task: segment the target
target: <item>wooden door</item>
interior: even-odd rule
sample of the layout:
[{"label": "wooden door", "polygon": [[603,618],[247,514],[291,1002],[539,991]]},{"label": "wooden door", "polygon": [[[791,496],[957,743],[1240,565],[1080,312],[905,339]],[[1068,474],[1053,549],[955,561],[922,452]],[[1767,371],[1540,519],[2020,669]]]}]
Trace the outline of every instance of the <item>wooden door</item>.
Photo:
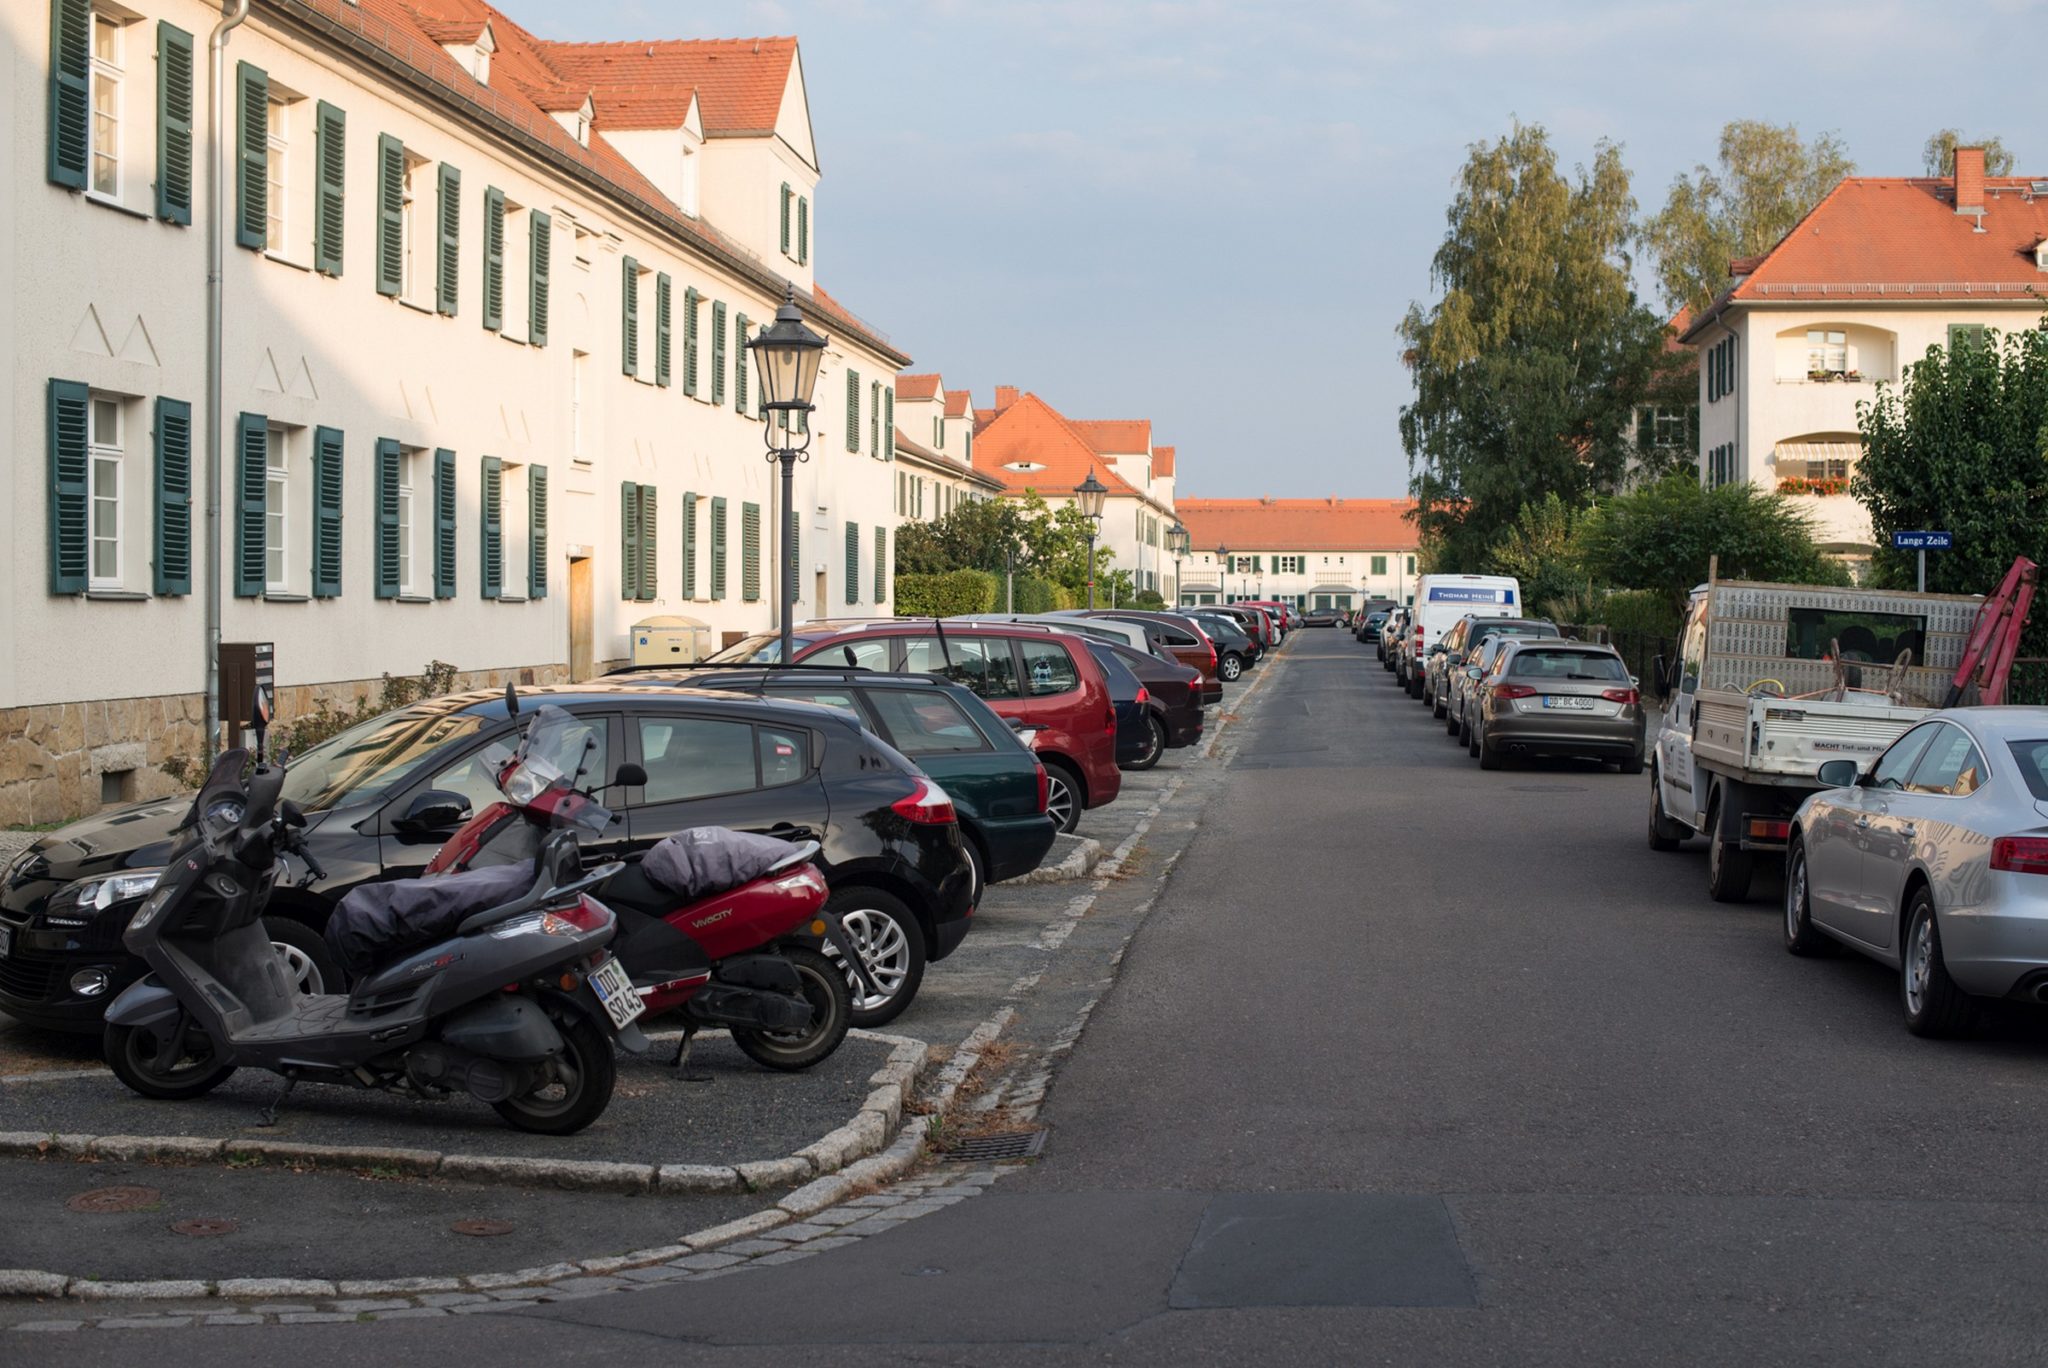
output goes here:
[{"label": "wooden door", "polygon": [[593,559],[586,557],[571,560],[569,566],[569,667],[571,681],[586,681],[595,674],[593,654]]},{"label": "wooden door", "polygon": [[822,620],[828,616],[827,572],[822,570],[815,573],[814,594],[814,619]]}]

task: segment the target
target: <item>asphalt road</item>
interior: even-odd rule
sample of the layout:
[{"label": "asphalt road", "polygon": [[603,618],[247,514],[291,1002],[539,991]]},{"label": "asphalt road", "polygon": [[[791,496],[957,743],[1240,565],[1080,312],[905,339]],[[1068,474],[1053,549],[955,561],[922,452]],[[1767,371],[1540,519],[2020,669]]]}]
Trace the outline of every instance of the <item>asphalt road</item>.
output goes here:
[{"label": "asphalt road", "polygon": [[[1797,961],[1782,952],[1770,903],[1728,909],[1706,899],[1703,853],[1652,854],[1643,841],[1644,781],[1578,765],[1524,766],[1484,775],[1345,633],[1314,631],[1292,643],[1250,712],[1233,768],[1050,1093],[1045,1158],[983,1195],[830,1254],[737,1277],[453,1322],[163,1332],[147,1349],[165,1363],[212,1362],[225,1354],[325,1363],[668,1360],[739,1365],[929,1363],[2040,1363],[2048,1354],[2042,1158],[2048,1110],[2048,1034],[2034,1017],[2000,1018],[1963,1043],[1921,1043],[1901,1029],[1890,975],[1859,960]],[[122,1333],[48,1336],[39,1363],[101,1363],[136,1352]]]}]

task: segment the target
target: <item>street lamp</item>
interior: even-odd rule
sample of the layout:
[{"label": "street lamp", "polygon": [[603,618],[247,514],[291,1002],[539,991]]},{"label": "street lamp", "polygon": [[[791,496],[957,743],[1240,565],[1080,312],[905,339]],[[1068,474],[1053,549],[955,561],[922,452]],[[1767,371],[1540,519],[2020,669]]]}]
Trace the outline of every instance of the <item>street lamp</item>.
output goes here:
[{"label": "street lamp", "polygon": [[1088,536],[1088,606],[1092,611],[1096,606],[1095,577],[1096,570],[1095,543],[1103,514],[1108,487],[1097,480],[1091,468],[1082,484],[1074,490],[1078,507],[1085,518],[1091,520]]},{"label": "street lamp", "polygon": [[807,328],[794,301],[793,285],[786,285],[785,303],[778,309],[774,322],[746,344],[755,358],[764,415],[779,415],[782,437],[778,446],[778,420],[770,416],[763,429],[770,464],[780,463],[783,518],[779,664],[792,664],[793,649],[792,630],[798,568],[796,562],[796,515],[793,503],[793,469],[798,460],[807,461],[810,436],[807,423],[803,424],[803,446],[789,446],[790,414],[809,414],[827,339]]},{"label": "street lamp", "polygon": [[1230,602],[1227,590],[1227,577],[1229,570],[1229,553],[1226,545],[1219,544],[1215,552],[1218,565],[1218,587],[1220,600],[1226,604]]},{"label": "street lamp", "polygon": [[1174,586],[1176,591],[1175,602],[1176,606],[1180,606],[1182,601],[1181,582],[1182,584],[1181,560],[1188,551],[1191,539],[1190,530],[1177,521],[1167,534],[1168,547],[1175,560],[1175,573]]}]

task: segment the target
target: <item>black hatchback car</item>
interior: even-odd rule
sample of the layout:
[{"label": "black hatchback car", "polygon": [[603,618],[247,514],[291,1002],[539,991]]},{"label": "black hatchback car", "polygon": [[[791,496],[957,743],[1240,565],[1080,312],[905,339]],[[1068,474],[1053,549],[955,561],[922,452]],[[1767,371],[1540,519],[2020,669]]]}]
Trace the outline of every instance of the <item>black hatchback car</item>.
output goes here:
[{"label": "black hatchback car", "polygon": [[[857,1003],[856,1020],[866,1025],[891,1019],[911,1001],[928,961],[945,958],[965,938],[973,908],[973,875],[958,824],[916,766],[848,713],[796,701],[606,682],[523,691],[601,723],[591,774],[609,776],[630,760],[645,769],[646,784],[610,790],[604,801],[622,820],[583,847],[587,859],[635,858],[662,838],[684,828],[711,824],[823,844],[818,863],[832,889],[830,902],[862,948],[879,993]],[[468,693],[407,707],[368,720],[290,759],[283,795],[308,813],[308,846],[328,876],[303,890],[281,878],[264,920],[290,967],[309,991],[333,991],[343,980],[320,935],[333,904],[362,882],[417,876],[474,806],[497,799],[482,753],[530,721],[531,707],[512,715],[502,694]],[[145,970],[122,946],[121,934],[165,859],[190,800],[170,799],[99,814],[46,835],[13,862],[0,889],[0,1010],[33,1026],[97,1032],[105,1004]]]}]

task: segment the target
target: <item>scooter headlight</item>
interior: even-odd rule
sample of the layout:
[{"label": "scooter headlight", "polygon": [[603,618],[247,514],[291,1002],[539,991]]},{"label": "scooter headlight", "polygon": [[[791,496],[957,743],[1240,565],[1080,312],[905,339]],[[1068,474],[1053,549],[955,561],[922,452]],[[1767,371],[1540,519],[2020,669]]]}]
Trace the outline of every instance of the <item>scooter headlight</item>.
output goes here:
[{"label": "scooter headlight", "polygon": [[173,887],[167,885],[157,887],[150,895],[136,915],[131,919],[128,929],[132,930],[146,927],[162,909],[175,892]]}]

